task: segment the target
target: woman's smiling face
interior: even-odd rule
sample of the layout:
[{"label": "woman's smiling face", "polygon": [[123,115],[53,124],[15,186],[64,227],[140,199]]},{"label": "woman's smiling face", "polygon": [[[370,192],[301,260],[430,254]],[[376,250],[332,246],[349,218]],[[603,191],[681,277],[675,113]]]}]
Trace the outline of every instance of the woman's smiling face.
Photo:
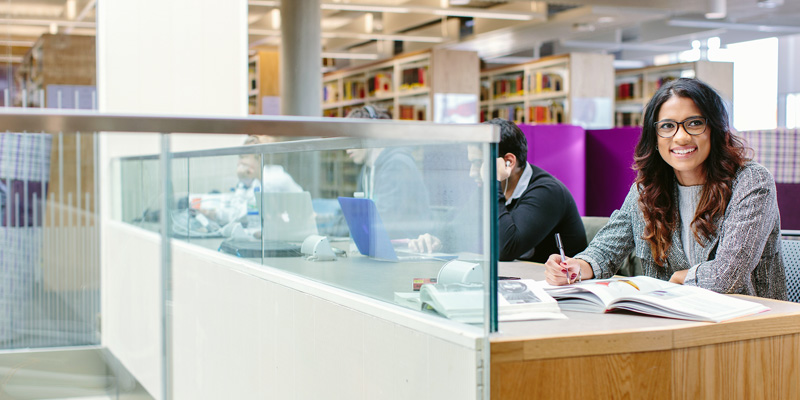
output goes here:
[{"label": "woman's smiling face", "polygon": [[[679,183],[684,186],[698,185],[705,183],[706,175],[704,164],[710,153],[711,145],[711,130],[707,125],[704,132],[698,135],[689,135],[684,124],[680,124],[674,136],[667,138],[658,136],[657,142],[659,154],[674,170]],[[658,116],[659,123],[668,119],[674,123],[682,122],[693,117],[704,117],[694,101],[686,97],[673,96],[661,105]]]}]

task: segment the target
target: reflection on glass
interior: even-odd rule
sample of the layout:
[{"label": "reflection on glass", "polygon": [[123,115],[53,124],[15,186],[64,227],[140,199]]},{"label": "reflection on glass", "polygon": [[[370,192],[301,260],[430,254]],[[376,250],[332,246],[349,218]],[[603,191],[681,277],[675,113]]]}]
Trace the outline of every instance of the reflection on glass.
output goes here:
[{"label": "reflection on glass", "polygon": [[[214,151],[196,152],[187,159],[177,155],[173,167],[174,208],[171,212],[173,236],[213,250],[293,273],[356,293],[434,314],[419,301],[420,284],[434,283],[443,266],[450,260],[459,260],[475,266],[487,265],[489,254],[482,244],[489,228],[486,224],[488,188],[478,185],[471,173],[467,144],[425,144],[371,139],[351,140],[347,147],[336,147],[324,139],[315,142],[319,149],[299,150],[284,143],[262,144],[252,150],[241,146],[241,154],[214,155]],[[159,192],[147,188],[153,181],[148,160],[127,163],[123,161],[120,168],[124,175],[136,176],[133,170],[140,170],[141,179],[123,179],[122,202],[125,216],[141,214],[146,208],[146,200],[135,206],[125,204],[137,201],[128,185],[142,185],[142,200]],[[420,253],[409,247],[410,242],[425,233],[434,234],[443,241],[440,251]],[[472,143],[485,154],[489,154],[489,145]],[[471,310],[481,315],[483,309]],[[487,171],[472,171],[473,175]]]}]

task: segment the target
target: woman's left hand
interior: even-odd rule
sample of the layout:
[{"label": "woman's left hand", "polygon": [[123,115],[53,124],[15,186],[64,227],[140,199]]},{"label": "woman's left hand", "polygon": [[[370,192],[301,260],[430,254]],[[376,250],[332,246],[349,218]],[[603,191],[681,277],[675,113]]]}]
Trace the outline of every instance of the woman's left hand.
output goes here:
[{"label": "woman's left hand", "polygon": [[671,277],[669,281],[670,282],[679,284],[683,284],[685,279],[688,272],[688,268],[687,270],[681,270],[674,273]]}]

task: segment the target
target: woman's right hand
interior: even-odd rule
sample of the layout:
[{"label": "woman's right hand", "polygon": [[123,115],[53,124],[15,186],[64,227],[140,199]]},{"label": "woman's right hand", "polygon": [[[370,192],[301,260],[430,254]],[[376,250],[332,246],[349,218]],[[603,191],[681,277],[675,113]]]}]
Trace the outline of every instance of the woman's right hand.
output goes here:
[{"label": "woman's right hand", "polygon": [[442,245],[441,240],[434,236],[430,234],[426,233],[421,235],[416,239],[410,239],[408,245],[410,250],[419,253],[432,253],[441,249]]},{"label": "woman's right hand", "polygon": [[[582,263],[588,265],[585,261],[567,257],[563,263],[559,254],[552,254],[545,263],[545,276],[547,284],[559,286],[574,283],[581,275]],[[581,278],[589,278],[584,274]]]}]

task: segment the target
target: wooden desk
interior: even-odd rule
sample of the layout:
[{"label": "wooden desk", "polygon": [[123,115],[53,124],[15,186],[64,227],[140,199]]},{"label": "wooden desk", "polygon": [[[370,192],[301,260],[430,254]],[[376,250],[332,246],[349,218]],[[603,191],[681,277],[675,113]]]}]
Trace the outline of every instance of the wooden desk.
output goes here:
[{"label": "wooden desk", "polygon": [[[623,313],[601,314],[565,312],[569,320],[509,322],[499,324],[500,331],[491,337],[491,396],[493,400],[520,399],[800,399],[800,304],[750,297],[746,299],[770,306],[772,311],[721,323],[693,322]],[[540,264],[518,263],[500,263],[500,274],[538,279],[543,279],[543,269]]]}]

